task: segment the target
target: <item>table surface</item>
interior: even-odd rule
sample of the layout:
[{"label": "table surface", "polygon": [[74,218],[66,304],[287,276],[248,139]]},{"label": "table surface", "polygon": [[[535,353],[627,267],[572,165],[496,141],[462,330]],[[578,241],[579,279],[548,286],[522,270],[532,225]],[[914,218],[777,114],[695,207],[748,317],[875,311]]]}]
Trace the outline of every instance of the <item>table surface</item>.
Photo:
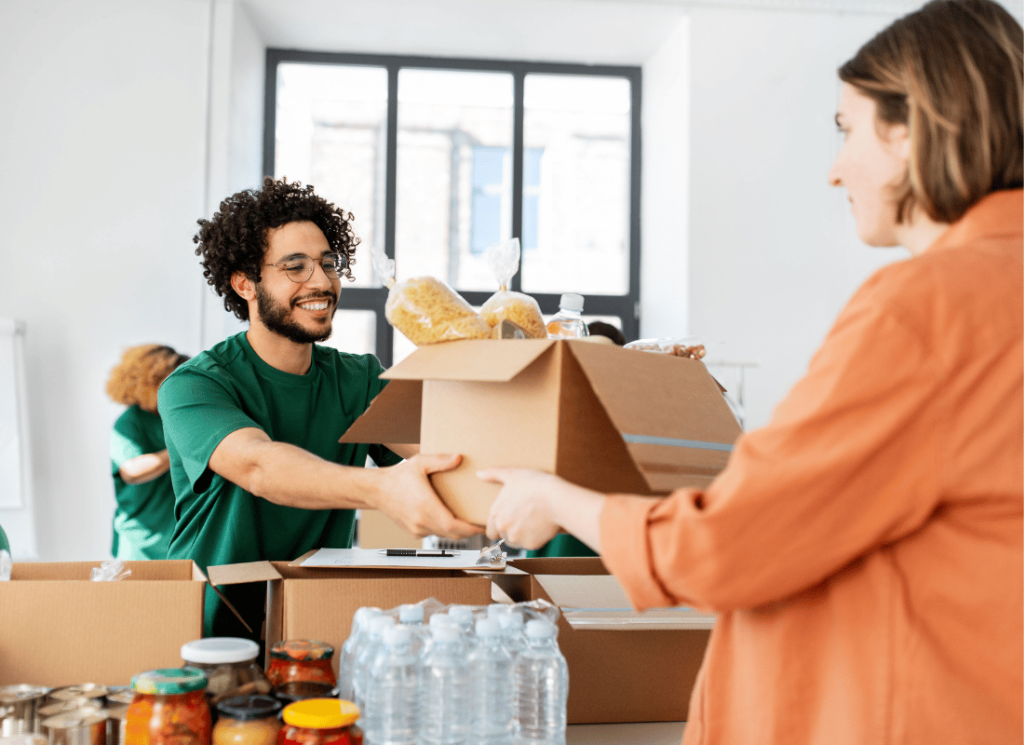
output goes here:
[{"label": "table surface", "polygon": [[656,722],[652,723],[640,723],[571,725],[567,727],[567,745],[680,745],[685,727],[685,722]]}]

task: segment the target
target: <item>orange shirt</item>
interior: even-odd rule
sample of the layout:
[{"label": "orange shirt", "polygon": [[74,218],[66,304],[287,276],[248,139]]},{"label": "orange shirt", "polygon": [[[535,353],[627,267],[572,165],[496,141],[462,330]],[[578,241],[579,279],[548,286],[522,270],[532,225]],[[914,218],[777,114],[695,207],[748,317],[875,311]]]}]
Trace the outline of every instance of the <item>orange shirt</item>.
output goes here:
[{"label": "orange shirt", "polygon": [[840,315],[804,377],[777,407],[768,426],[740,437],[728,466],[704,493],[684,488],[663,499],[610,496],[601,514],[604,560],[638,608],[689,604],[720,613],[693,696],[684,741],[688,745],[909,745],[1021,743],[1024,723],[1024,398],[1022,192],[1017,190],[989,194],[920,256],[885,267],[868,279]]}]

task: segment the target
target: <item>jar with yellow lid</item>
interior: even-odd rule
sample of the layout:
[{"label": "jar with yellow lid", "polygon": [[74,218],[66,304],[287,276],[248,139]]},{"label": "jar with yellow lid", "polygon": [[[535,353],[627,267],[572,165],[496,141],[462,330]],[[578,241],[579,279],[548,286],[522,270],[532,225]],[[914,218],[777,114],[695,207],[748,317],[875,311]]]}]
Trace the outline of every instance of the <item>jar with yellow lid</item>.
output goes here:
[{"label": "jar with yellow lid", "polygon": [[186,667],[151,670],[137,675],[131,680],[135,695],[126,713],[125,745],[209,745],[211,736],[211,716],[205,693],[207,682],[205,675],[198,669]]},{"label": "jar with yellow lid", "polygon": [[279,716],[283,705],[274,697],[263,695],[254,695],[228,698],[217,704],[218,721],[213,729],[212,740],[213,745],[276,745],[280,724]]},{"label": "jar with yellow lid", "polygon": [[278,738],[278,745],[363,745],[363,731],[354,723],[359,719],[360,712],[357,706],[351,702],[333,699],[307,699],[286,706],[283,711],[284,726],[280,731]]},{"label": "jar with yellow lid", "polygon": [[301,682],[321,684],[330,688],[337,684],[336,678],[332,665],[334,647],[322,641],[297,639],[280,641],[272,645],[270,652],[270,664],[267,669],[267,676],[274,688],[280,688],[286,684]]}]

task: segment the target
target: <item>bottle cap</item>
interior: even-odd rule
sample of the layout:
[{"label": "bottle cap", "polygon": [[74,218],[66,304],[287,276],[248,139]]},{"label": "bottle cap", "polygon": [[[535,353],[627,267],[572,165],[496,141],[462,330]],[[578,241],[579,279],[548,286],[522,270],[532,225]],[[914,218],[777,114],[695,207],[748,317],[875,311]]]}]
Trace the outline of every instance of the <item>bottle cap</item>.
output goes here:
[{"label": "bottle cap", "polygon": [[537,639],[554,638],[556,630],[555,626],[546,620],[535,619],[527,622],[525,627],[527,637]]},{"label": "bottle cap", "polygon": [[431,616],[429,623],[432,630],[434,626],[448,625],[458,625],[455,619],[447,613],[436,613]]},{"label": "bottle cap", "polygon": [[458,626],[452,624],[432,625],[430,629],[432,639],[438,642],[447,643],[458,641],[461,636],[461,632]]},{"label": "bottle cap", "polygon": [[399,607],[399,616],[400,622],[404,624],[415,623],[422,623],[424,618],[424,610],[422,605],[410,604],[406,604]]},{"label": "bottle cap", "polygon": [[399,625],[387,628],[384,632],[384,644],[390,647],[405,645],[409,644],[411,640],[411,633],[409,627]]},{"label": "bottle cap", "polygon": [[584,305],[584,298],[582,295],[575,293],[563,293],[560,298],[559,305],[560,309],[570,310],[578,312],[582,312]]},{"label": "bottle cap", "polygon": [[493,618],[477,620],[476,627],[476,633],[478,637],[487,638],[500,636],[501,632],[501,628],[497,620]]},{"label": "bottle cap", "polygon": [[466,626],[471,626],[473,621],[473,612],[472,608],[468,606],[457,605],[449,607],[449,616],[455,620],[459,625]]},{"label": "bottle cap", "polygon": [[207,678],[201,670],[189,667],[170,669],[157,669],[137,674],[131,680],[132,689],[141,694],[156,695],[177,695],[205,689],[207,685]]},{"label": "bottle cap", "polygon": [[386,629],[395,625],[395,620],[392,616],[386,615],[380,615],[371,619],[369,629],[371,638],[380,638]]},{"label": "bottle cap", "polygon": [[237,663],[256,659],[259,654],[259,645],[254,641],[242,638],[224,637],[210,637],[189,642],[181,646],[181,655],[183,660],[188,663],[215,664]]},{"label": "bottle cap", "polygon": [[358,707],[352,702],[336,699],[308,699],[290,704],[284,708],[282,716],[286,724],[306,729],[331,729],[347,726],[355,722],[359,718],[360,712]]},{"label": "bottle cap", "polygon": [[240,721],[249,721],[276,717],[282,708],[281,702],[272,696],[262,695],[254,695],[252,696],[240,696],[224,699],[216,705],[217,712],[224,717]]},{"label": "bottle cap", "polygon": [[504,603],[493,603],[487,607],[487,614],[488,618],[494,618],[503,615],[507,615],[512,612],[512,606]]}]

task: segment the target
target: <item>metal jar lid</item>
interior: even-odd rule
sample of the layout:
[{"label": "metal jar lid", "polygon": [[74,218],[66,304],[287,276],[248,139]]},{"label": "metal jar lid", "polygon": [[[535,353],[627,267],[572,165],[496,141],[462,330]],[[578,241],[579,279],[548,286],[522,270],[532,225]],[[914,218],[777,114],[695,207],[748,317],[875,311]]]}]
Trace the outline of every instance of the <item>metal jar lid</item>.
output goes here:
[{"label": "metal jar lid", "polygon": [[242,721],[250,721],[271,718],[276,718],[283,708],[283,704],[277,699],[271,696],[256,695],[254,696],[239,696],[226,699],[217,704],[216,708],[218,713],[221,717]]},{"label": "metal jar lid", "polygon": [[56,689],[49,693],[49,699],[51,702],[68,701],[79,699],[101,699],[106,696],[108,690],[106,686],[90,683],[83,683],[85,684],[74,685]]},{"label": "metal jar lid", "polygon": [[152,695],[179,695],[205,689],[207,685],[207,678],[201,670],[189,667],[181,668],[167,668],[152,670],[137,674],[132,680],[132,687],[137,693]]}]

